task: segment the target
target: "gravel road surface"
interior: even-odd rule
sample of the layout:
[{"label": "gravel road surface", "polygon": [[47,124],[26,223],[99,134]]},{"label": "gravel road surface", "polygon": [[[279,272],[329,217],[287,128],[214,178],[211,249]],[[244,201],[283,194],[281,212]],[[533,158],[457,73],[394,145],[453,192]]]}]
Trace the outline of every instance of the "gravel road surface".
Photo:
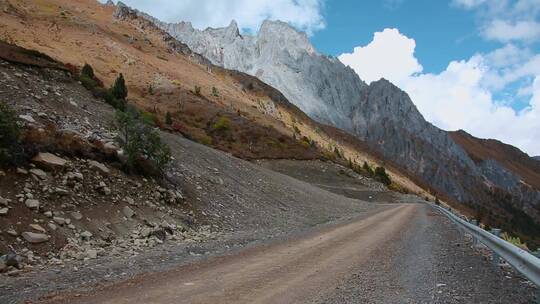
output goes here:
[{"label": "gravel road surface", "polygon": [[89,294],[81,295],[70,294],[50,299],[50,303],[282,303],[531,303],[534,290],[525,281],[509,272],[494,268],[484,255],[470,247],[470,242],[456,230],[448,220],[425,205],[419,204],[395,204],[366,216],[331,226],[320,227],[287,240],[257,246],[231,254],[181,266],[167,272],[143,275]]}]

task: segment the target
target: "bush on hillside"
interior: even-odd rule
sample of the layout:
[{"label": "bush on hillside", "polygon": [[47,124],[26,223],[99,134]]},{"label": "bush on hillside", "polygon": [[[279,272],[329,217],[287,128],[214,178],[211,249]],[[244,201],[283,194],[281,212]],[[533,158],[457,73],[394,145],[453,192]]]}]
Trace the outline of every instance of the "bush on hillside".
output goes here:
[{"label": "bush on hillside", "polygon": [[148,162],[161,174],[171,159],[169,147],[161,141],[159,134],[155,128],[143,119],[141,113],[134,108],[129,107],[124,111],[117,111],[115,124],[118,132],[117,142],[124,151],[126,158],[126,165],[129,172],[138,171],[142,173],[148,173],[145,167],[145,163]]},{"label": "bush on hillside", "polygon": [[213,124],[212,129],[212,131],[225,131],[230,129],[230,119],[229,119],[226,117],[221,117]]},{"label": "bush on hillside", "polygon": [[118,110],[124,110],[126,104],[125,97],[120,98],[117,96],[127,96],[127,90],[122,74],[116,79],[114,86],[109,89],[104,88],[102,83],[95,75],[93,68],[89,64],[85,64],[81,70],[78,79],[84,87],[92,93],[94,97],[103,99],[109,104]]},{"label": "bush on hillside", "polygon": [[201,96],[201,87],[199,86],[195,86],[194,89],[193,93],[198,96]]},{"label": "bush on hillside", "polygon": [[23,150],[20,141],[20,128],[18,124],[15,112],[9,105],[4,102],[0,102],[0,167],[17,164],[23,158]]},{"label": "bush on hillside", "polygon": [[373,170],[365,160],[362,167],[362,168],[366,176],[371,177],[375,176],[374,175],[374,171]]},{"label": "bush on hillside", "polygon": [[388,186],[389,185],[391,184],[391,180],[384,167],[377,167],[374,172],[374,178],[380,182]]},{"label": "bush on hillside", "polygon": [[93,69],[89,64],[85,64],[81,70],[81,77],[83,77],[83,76],[94,80],[95,76]]},{"label": "bush on hillside", "polygon": [[122,72],[117,78],[111,88],[112,95],[117,99],[120,100],[124,100],[126,99],[128,95],[128,91],[126,85],[125,86],[125,82]]},{"label": "bush on hillside", "polygon": [[172,126],[173,122],[172,117],[170,112],[167,112],[165,118],[165,123],[170,126],[171,124]]}]

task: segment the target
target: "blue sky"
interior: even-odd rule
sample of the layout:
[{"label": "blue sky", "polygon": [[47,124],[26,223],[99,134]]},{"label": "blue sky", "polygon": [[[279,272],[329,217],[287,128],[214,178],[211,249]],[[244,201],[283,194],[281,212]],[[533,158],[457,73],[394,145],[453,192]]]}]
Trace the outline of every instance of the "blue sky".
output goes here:
[{"label": "blue sky", "polygon": [[421,60],[425,72],[440,72],[445,69],[448,63],[453,60],[467,58],[480,51],[487,51],[496,47],[496,43],[479,39],[476,28],[474,12],[462,9],[445,1],[422,0],[412,1],[397,1],[392,2],[377,1],[332,0],[325,3],[323,14],[326,21],[326,28],[316,32],[312,37],[312,42],[321,52],[337,56],[343,53],[352,51],[355,46],[366,45],[372,40],[374,32],[381,31],[386,28],[396,28],[407,37],[413,37],[416,41],[416,56]]},{"label": "blue sky", "polygon": [[320,53],[333,55],[352,68],[367,83],[384,77],[407,92],[418,109],[428,121],[445,130],[463,129],[477,137],[498,139],[516,146],[531,155],[540,155],[540,0],[302,0],[123,0],[128,4],[167,22],[190,21],[198,29],[227,26],[233,18],[244,32],[255,33],[265,19],[282,20],[307,33]]},{"label": "blue sky", "polygon": [[[479,29],[480,19],[476,11],[466,9],[454,2],[448,1],[409,0],[365,1],[343,0],[329,0],[324,3],[324,7],[322,11],[326,24],[325,28],[314,33],[311,38],[313,44],[323,53],[335,56],[351,51],[355,46],[366,45],[372,40],[374,32],[381,31],[386,28],[396,28],[405,36],[413,38],[416,42],[415,55],[422,64],[424,73],[441,73],[451,61],[469,58],[478,53],[486,53],[503,46],[501,42],[483,39]],[[524,109],[528,104],[527,96],[517,96],[516,91],[520,88],[519,83],[515,83],[502,90],[493,93],[495,97],[506,102],[517,111]],[[527,45],[538,53],[540,52],[538,43]],[[531,83],[532,78],[523,81]]]}]

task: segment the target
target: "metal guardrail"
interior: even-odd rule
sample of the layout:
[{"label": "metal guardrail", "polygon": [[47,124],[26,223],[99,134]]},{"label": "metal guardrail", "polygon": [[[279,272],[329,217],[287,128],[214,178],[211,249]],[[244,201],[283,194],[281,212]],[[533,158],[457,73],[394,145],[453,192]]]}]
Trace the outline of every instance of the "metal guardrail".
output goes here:
[{"label": "metal guardrail", "polygon": [[[447,216],[451,220],[455,223],[467,233],[471,235],[474,239],[479,241],[491,249],[494,253],[495,262],[499,257],[503,259],[533,283],[540,289],[540,258],[536,257],[530,253],[502,239],[497,236],[482,229],[466,221],[449,211],[439,206],[431,205]],[[537,296],[537,303],[540,303],[540,291]]]}]

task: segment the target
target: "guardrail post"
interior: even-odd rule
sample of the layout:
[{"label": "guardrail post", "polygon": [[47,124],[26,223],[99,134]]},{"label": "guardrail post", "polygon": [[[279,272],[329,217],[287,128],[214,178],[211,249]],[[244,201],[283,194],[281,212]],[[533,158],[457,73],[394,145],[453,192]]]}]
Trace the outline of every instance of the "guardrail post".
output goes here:
[{"label": "guardrail post", "polygon": [[[492,250],[493,260],[493,264],[497,269],[500,261],[500,258],[498,254],[497,254],[493,251]],[[490,232],[494,235],[500,238],[501,230],[502,229],[492,228]]]}]

